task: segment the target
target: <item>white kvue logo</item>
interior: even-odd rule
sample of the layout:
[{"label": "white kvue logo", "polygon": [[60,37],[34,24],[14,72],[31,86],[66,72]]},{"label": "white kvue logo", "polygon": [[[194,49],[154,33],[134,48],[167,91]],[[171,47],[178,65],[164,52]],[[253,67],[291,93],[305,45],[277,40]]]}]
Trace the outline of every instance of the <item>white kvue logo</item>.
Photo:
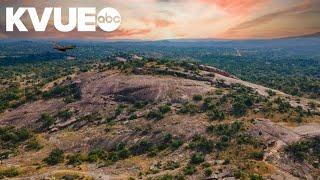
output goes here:
[{"label": "white kvue logo", "polygon": [[24,23],[22,22],[21,18],[26,12],[30,15],[31,22],[36,32],[44,32],[53,13],[53,18],[54,26],[58,31],[65,32],[69,32],[77,28],[78,31],[83,32],[92,32],[96,31],[96,27],[99,26],[101,30],[108,32],[112,32],[119,28],[121,22],[121,18],[120,14],[116,9],[109,7],[102,9],[97,15],[96,8],[90,7],[73,8],[69,8],[69,20],[67,24],[63,24],[62,19],[62,8],[56,8],[48,7],[44,9],[41,19],[39,17],[35,7],[24,7],[18,8],[16,12],[14,12],[14,8],[10,7],[6,7],[6,31],[10,32],[14,31],[14,26],[16,26],[18,30],[22,32],[27,32],[28,30]]}]

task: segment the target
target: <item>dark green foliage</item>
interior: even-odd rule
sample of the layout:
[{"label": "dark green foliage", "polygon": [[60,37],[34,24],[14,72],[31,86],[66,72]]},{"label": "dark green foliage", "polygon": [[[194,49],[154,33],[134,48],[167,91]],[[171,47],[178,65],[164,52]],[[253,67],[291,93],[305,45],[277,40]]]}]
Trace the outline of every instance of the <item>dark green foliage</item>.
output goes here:
[{"label": "dark green foliage", "polygon": [[146,101],[136,101],[134,104],[134,108],[139,109],[141,109],[147,105],[149,103]]},{"label": "dark green foliage", "polygon": [[237,143],[240,144],[249,144],[256,148],[259,147],[263,146],[262,145],[262,143],[256,138],[250,135],[246,134],[240,134],[237,138]]},{"label": "dark green foliage", "polygon": [[201,153],[195,153],[193,154],[192,155],[190,161],[191,164],[199,164],[203,162],[204,162],[205,156]]},{"label": "dark green foliage", "polygon": [[196,167],[193,165],[189,165],[187,166],[183,169],[184,175],[193,175],[196,171]]},{"label": "dark green foliage", "polygon": [[206,177],[207,175],[207,177],[211,176],[213,172],[211,168],[206,168],[205,170],[204,168],[204,173]]},{"label": "dark green foliage", "polygon": [[164,116],[162,112],[158,110],[151,110],[147,115],[147,119],[152,120],[160,120],[164,118]]},{"label": "dark green foliage", "polygon": [[116,117],[120,115],[127,106],[124,104],[119,104],[115,110],[115,115]]},{"label": "dark green foliage", "polygon": [[195,104],[189,103],[185,103],[182,108],[181,108],[179,112],[183,114],[188,114],[193,115],[197,113],[199,111],[197,106]]},{"label": "dark green foliage", "polygon": [[39,121],[42,122],[42,126],[41,129],[43,130],[47,129],[55,123],[56,119],[52,117],[52,116],[47,113],[43,113],[40,118]]},{"label": "dark green foliage", "polygon": [[129,118],[129,120],[132,120],[137,119],[137,114],[136,113],[132,113]]},{"label": "dark green foliage", "polygon": [[130,148],[131,153],[134,155],[139,155],[144,154],[148,152],[152,152],[151,151],[153,148],[154,144],[146,140],[144,140],[135,145],[131,147]]},{"label": "dark green foliage", "polygon": [[4,169],[0,170],[0,179],[8,178],[12,178],[18,176],[20,173],[18,169],[14,168],[7,168],[9,169]]},{"label": "dark green foliage", "polygon": [[71,118],[73,114],[73,112],[69,110],[61,110],[63,111],[59,111],[57,115],[57,117],[58,117],[64,120],[67,120]]},{"label": "dark green foliage", "polygon": [[159,111],[164,114],[165,114],[171,111],[171,109],[170,105],[166,104],[164,105],[163,105],[159,107]]},{"label": "dark green foliage", "polygon": [[193,96],[193,100],[196,101],[201,101],[203,99],[202,95],[197,94]]},{"label": "dark green foliage", "polygon": [[240,117],[245,115],[247,112],[247,108],[246,104],[242,101],[236,101],[238,102],[234,102],[232,106],[232,115],[237,116],[235,117]]},{"label": "dark green foliage", "polygon": [[177,149],[181,146],[183,145],[183,141],[180,139],[173,139],[170,146],[172,149]]},{"label": "dark green foliage", "polygon": [[16,129],[12,127],[0,127],[0,149],[13,149],[20,145],[22,143],[33,137],[35,135],[29,130],[24,128]]},{"label": "dark green foliage", "polygon": [[243,125],[243,123],[238,121],[236,121],[231,124],[232,125],[226,124],[220,124],[216,126],[210,126],[207,128],[207,132],[217,134],[215,135],[221,136],[225,136],[230,137],[236,135],[241,129]]},{"label": "dark green foliage", "polygon": [[67,156],[68,161],[67,164],[69,165],[78,166],[82,164],[84,160],[84,157],[79,153],[78,153],[71,155]]},{"label": "dark green foliage", "polygon": [[291,107],[290,103],[280,98],[278,98],[274,101],[278,104],[278,111],[281,113],[285,113],[289,111]]},{"label": "dark green foliage", "polygon": [[250,176],[250,180],[263,180],[263,177],[261,175],[257,174],[253,174]]},{"label": "dark green foliage", "polygon": [[273,91],[269,89],[265,91],[267,92],[269,96],[275,96],[276,94],[277,93]]},{"label": "dark green foliage", "polygon": [[306,160],[313,163],[314,160],[318,160],[320,156],[320,137],[316,137],[314,138],[294,143],[286,147],[285,150],[297,160],[299,161],[303,161]]},{"label": "dark green foliage", "polygon": [[105,150],[99,149],[95,149],[89,152],[87,160],[91,163],[96,162],[100,161],[98,160],[102,160],[106,159],[107,155],[107,152],[103,151]]},{"label": "dark green foliage", "polygon": [[166,174],[164,175],[163,175],[159,177],[155,178],[155,180],[185,180],[185,177],[182,175],[174,175]]},{"label": "dark green foliage", "polygon": [[168,161],[170,162],[167,162],[164,168],[166,170],[172,170],[176,169],[180,167],[180,163],[178,162],[172,161]]},{"label": "dark green foliage", "polygon": [[58,149],[53,149],[55,150],[52,150],[48,157],[47,156],[44,160],[45,164],[46,162],[47,164],[52,166],[63,162],[64,160],[64,152],[62,150]]},{"label": "dark green foliage", "polygon": [[76,180],[81,179],[84,177],[79,177],[81,176],[74,174],[76,175],[72,175],[69,174],[65,175],[62,177],[62,180]]},{"label": "dark green foliage", "polygon": [[193,139],[191,143],[189,145],[190,148],[198,151],[204,153],[208,153],[212,152],[214,145],[213,141],[207,139],[203,136],[199,135],[196,135]]},{"label": "dark green foliage", "polygon": [[76,84],[71,84],[67,85],[60,85],[56,86],[49,91],[48,91],[43,94],[43,98],[47,99],[54,98],[64,97],[68,103],[76,101],[81,99],[81,91],[80,87]]},{"label": "dark green foliage", "polygon": [[250,157],[253,159],[261,161],[262,159],[263,161],[264,153],[262,152],[254,152],[252,153],[251,153]]},{"label": "dark green foliage", "polygon": [[88,114],[77,118],[78,121],[95,122],[96,121],[102,120],[102,117],[100,113],[98,112],[94,112],[89,114]]},{"label": "dark green foliage", "polygon": [[27,142],[25,149],[31,151],[29,150],[37,151],[41,149],[42,148],[44,147],[38,142],[36,138],[33,138],[31,139]]},{"label": "dark green foliage", "polygon": [[225,115],[226,116],[224,112],[216,110],[213,110],[208,113],[209,120],[216,121],[214,120],[218,120],[221,121],[225,119]]}]

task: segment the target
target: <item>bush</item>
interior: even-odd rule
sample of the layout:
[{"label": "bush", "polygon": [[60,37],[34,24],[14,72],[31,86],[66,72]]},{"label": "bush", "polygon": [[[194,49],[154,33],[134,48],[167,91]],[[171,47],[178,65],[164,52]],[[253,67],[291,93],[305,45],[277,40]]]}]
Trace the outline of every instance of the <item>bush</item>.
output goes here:
[{"label": "bush", "polygon": [[84,158],[80,153],[76,153],[76,154],[71,155],[67,157],[68,159],[68,163],[66,164],[76,166],[81,165],[84,160]]},{"label": "bush", "polygon": [[55,123],[55,119],[50,115],[47,113],[43,113],[40,118],[39,121],[42,122],[42,129],[47,129]]},{"label": "bush", "polygon": [[134,108],[139,109],[141,109],[147,105],[149,103],[146,101],[138,101],[134,103]]},{"label": "bush", "polygon": [[20,173],[18,169],[14,168],[9,168],[7,169],[0,169],[0,179],[2,179],[6,177],[6,178],[10,178],[18,176]]},{"label": "bush", "polygon": [[32,132],[27,129],[23,128],[19,129],[16,129],[12,127],[0,127],[0,148],[8,149],[13,148],[15,148],[22,143],[29,139],[33,137],[34,135]]},{"label": "bush", "polygon": [[34,139],[29,140],[26,145],[26,150],[32,150],[36,151],[40,150],[43,146],[38,142],[36,138],[32,138]]},{"label": "bush", "polygon": [[253,174],[250,176],[250,180],[263,180],[263,177],[261,175],[257,174]]},{"label": "bush", "polygon": [[164,114],[165,114],[171,111],[171,107],[167,104],[159,107],[159,111]]},{"label": "bush", "polygon": [[152,120],[160,120],[164,118],[163,113],[162,113],[158,110],[153,110],[149,112],[147,116],[147,119]]},{"label": "bush", "polygon": [[64,160],[64,154],[62,150],[58,149],[56,149],[52,150],[52,151],[47,158],[43,159],[45,160],[43,161],[49,165],[55,165],[59,163],[62,163]]},{"label": "bush", "polygon": [[132,120],[137,119],[137,114],[136,113],[132,113],[129,118],[129,120]]},{"label": "bush", "polygon": [[221,121],[225,119],[225,113],[223,112],[221,112],[217,110],[214,110],[208,113],[209,120],[213,120],[211,121],[217,120]]},{"label": "bush", "polygon": [[177,140],[172,140],[171,144],[171,148],[174,149],[178,149],[183,143],[184,142],[180,139],[175,139]]},{"label": "bush", "polygon": [[59,111],[57,115],[57,117],[58,117],[64,120],[67,120],[71,118],[73,114],[73,112],[68,110],[62,110],[64,111]]},{"label": "bush", "polygon": [[196,94],[198,95],[194,95],[193,98],[194,101],[201,101],[203,99],[202,95]]},{"label": "bush", "polygon": [[205,137],[198,135],[196,135],[193,139],[191,143],[189,145],[190,148],[193,149],[194,149],[203,153],[208,153],[212,152],[214,145],[214,144],[211,140],[207,140]]},{"label": "bush", "polygon": [[144,140],[139,143],[131,147],[130,148],[131,153],[135,155],[140,155],[145,153],[150,152],[153,150],[153,145],[154,147],[153,143],[150,142],[146,140]]},{"label": "bush", "polygon": [[259,161],[263,160],[264,154],[263,152],[255,152],[251,153],[250,157],[254,159]]},{"label": "bush", "polygon": [[232,108],[232,112],[231,110],[232,115],[237,116],[235,117],[240,117],[245,115],[247,112],[247,108],[246,104],[242,101],[237,101],[233,103]]},{"label": "bush", "polygon": [[212,169],[208,167],[208,169],[207,167],[204,171],[205,176],[207,176],[207,177],[211,176],[213,172]]},{"label": "bush", "polygon": [[107,153],[103,150],[99,149],[95,149],[95,150],[90,151],[88,155],[88,159],[87,160],[91,163],[96,162],[100,160],[104,160],[107,156]]},{"label": "bush", "polygon": [[188,103],[184,104],[184,106],[180,109],[180,113],[184,114],[188,114],[193,115],[197,113],[198,112],[198,108],[195,104],[189,103]]},{"label": "bush", "polygon": [[199,164],[203,162],[204,162],[204,160],[205,156],[203,154],[199,153],[196,153],[192,155],[191,158],[190,163],[193,164]]},{"label": "bush", "polygon": [[176,169],[180,167],[180,163],[178,162],[172,161],[168,161],[170,162],[167,162],[164,168],[166,170],[172,170]]},{"label": "bush", "polygon": [[196,171],[196,167],[193,165],[189,165],[187,166],[183,169],[184,175],[191,175],[195,173]]}]

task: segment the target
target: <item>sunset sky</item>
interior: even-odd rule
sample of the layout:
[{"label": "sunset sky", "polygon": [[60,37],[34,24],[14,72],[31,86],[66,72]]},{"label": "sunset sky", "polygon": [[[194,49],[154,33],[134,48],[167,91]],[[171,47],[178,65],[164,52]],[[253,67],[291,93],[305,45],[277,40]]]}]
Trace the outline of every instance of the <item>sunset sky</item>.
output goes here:
[{"label": "sunset sky", "polygon": [[[1,13],[0,20],[0,38],[25,38],[23,39],[42,38],[77,39],[140,39],[147,40],[193,38],[215,38],[238,39],[267,38],[273,38],[291,36],[314,33],[320,31],[320,0],[125,0],[92,0],[88,1],[80,0],[51,0],[47,1],[39,0],[0,0]],[[60,7],[64,8],[75,7],[95,7],[99,9],[106,7],[114,7],[121,13],[122,19],[121,27],[117,31],[110,33],[100,31],[93,33],[75,31],[68,33],[57,32],[52,25],[49,25],[45,33],[34,32],[32,31],[23,33],[19,32],[5,33],[5,7],[36,7],[41,17],[43,7]],[[25,16],[25,21],[29,21],[27,16]]]}]

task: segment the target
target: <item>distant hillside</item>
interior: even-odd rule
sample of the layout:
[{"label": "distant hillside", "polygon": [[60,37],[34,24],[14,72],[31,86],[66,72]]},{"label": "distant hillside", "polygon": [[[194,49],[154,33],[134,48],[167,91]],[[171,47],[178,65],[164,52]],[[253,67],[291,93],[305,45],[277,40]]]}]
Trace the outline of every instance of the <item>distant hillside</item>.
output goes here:
[{"label": "distant hillside", "polygon": [[286,39],[290,38],[288,39],[297,38],[320,38],[320,32],[316,32],[318,33],[307,34],[305,35],[295,36],[284,38],[281,39]]}]

